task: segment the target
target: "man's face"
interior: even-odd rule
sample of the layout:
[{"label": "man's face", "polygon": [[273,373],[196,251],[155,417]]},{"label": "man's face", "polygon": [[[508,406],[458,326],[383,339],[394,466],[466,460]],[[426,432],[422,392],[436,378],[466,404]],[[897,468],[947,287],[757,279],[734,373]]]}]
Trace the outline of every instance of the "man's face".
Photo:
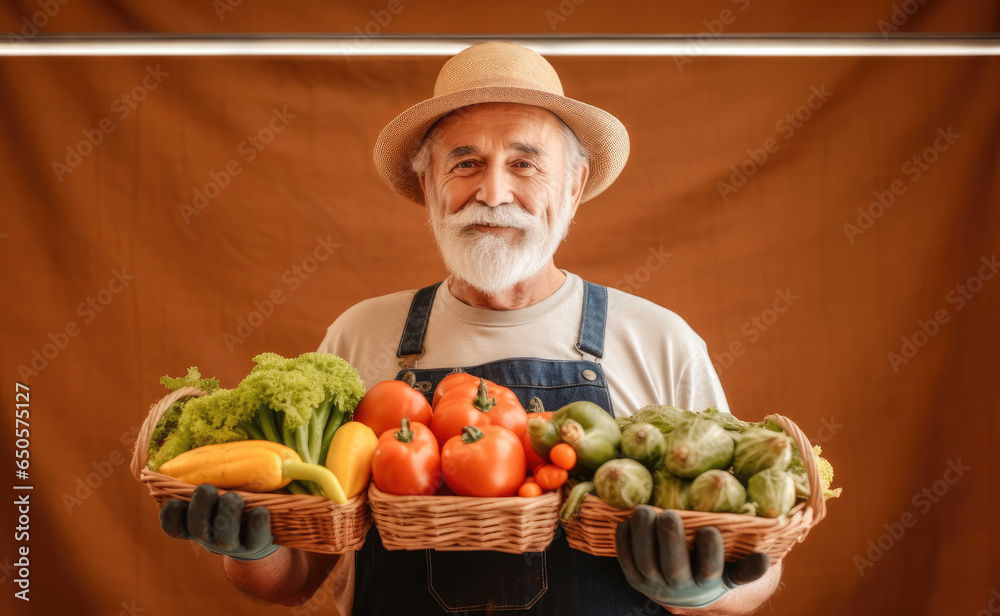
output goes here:
[{"label": "man's face", "polygon": [[[493,103],[462,109],[441,121],[432,135],[430,165],[422,180],[432,228],[446,265],[452,274],[489,295],[505,290],[537,273],[550,262],[560,242],[564,239],[582,192],[582,176],[572,179],[567,173],[566,145],[558,118],[544,109],[520,104]],[[586,173],[578,170],[568,170],[572,173]]]}]

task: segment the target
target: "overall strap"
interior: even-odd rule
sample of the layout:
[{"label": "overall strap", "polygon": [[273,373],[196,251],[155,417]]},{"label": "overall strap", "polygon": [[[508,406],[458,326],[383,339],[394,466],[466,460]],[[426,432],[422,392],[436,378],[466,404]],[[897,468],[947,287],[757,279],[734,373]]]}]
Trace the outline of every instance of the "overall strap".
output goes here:
[{"label": "overall strap", "polygon": [[404,327],[397,353],[397,357],[414,356],[421,355],[423,348],[423,340],[429,320],[431,309],[436,292],[441,282],[432,285],[417,291],[413,299]]},{"label": "overall strap", "polygon": [[583,293],[583,310],[579,340],[576,346],[578,350],[585,352],[599,359],[603,357],[608,305],[608,295],[607,288],[587,281],[583,281],[584,286]]}]

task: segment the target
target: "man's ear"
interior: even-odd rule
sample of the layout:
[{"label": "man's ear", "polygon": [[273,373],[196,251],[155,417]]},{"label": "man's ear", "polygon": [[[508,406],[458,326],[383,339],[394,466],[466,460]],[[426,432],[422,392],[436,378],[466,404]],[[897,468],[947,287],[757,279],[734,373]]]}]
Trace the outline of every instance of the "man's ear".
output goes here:
[{"label": "man's ear", "polygon": [[574,214],[580,202],[589,174],[589,165],[586,163],[582,163],[579,167],[576,179],[575,188],[572,194],[573,200],[573,204]]}]

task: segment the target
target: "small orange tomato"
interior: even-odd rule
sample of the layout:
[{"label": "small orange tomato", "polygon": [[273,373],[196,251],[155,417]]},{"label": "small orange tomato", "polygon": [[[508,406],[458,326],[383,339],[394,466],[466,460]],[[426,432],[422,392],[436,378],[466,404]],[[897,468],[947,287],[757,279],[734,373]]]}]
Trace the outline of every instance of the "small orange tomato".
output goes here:
[{"label": "small orange tomato", "polygon": [[552,464],[567,471],[572,470],[576,464],[577,460],[577,454],[575,449],[568,443],[557,443],[549,452],[549,458]]},{"label": "small orange tomato", "polygon": [[543,493],[541,487],[534,481],[530,480],[526,480],[519,489],[517,495],[521,497],[534,497],[539,496]]},{"label": "small orange tomato", "polygon": [[552,491],[557,489],[565,483],[568,477],[568,471],[551,464],[546,464],[535,469],[534,476],[536,483],[545,491]]}]

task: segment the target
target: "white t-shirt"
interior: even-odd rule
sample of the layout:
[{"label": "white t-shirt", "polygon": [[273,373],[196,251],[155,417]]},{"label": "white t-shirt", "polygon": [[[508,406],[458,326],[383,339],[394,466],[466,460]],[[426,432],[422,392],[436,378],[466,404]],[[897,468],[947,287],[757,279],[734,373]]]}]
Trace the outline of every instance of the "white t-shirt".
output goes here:
[{"label": "white t-shirt", "polygon": [[[615,415],[628,416],[647,404],[665,404],[696,411],[714,406],[729,413],[726,397],[703,340],[676,313],[639,297],[609,287],[607,325],[603,358],[599,361],[606,375]],[[553,295],[538,303],[522,309],[502,311],[467,306],[451,294],[446,283],[437,288],[424,341],[423,354],[417,359],[416,368],[444,368],[470,366],[507,358],[526,357],[560,360],[595,359],[576,349],[582,318],[583,280],[568,271],[566,281]],[[395,378],[400,369],[396,354],[415,289],[365,300],[345,311],[330,327],[318,351],[336,354],[358,369],[366,387]]]}]

